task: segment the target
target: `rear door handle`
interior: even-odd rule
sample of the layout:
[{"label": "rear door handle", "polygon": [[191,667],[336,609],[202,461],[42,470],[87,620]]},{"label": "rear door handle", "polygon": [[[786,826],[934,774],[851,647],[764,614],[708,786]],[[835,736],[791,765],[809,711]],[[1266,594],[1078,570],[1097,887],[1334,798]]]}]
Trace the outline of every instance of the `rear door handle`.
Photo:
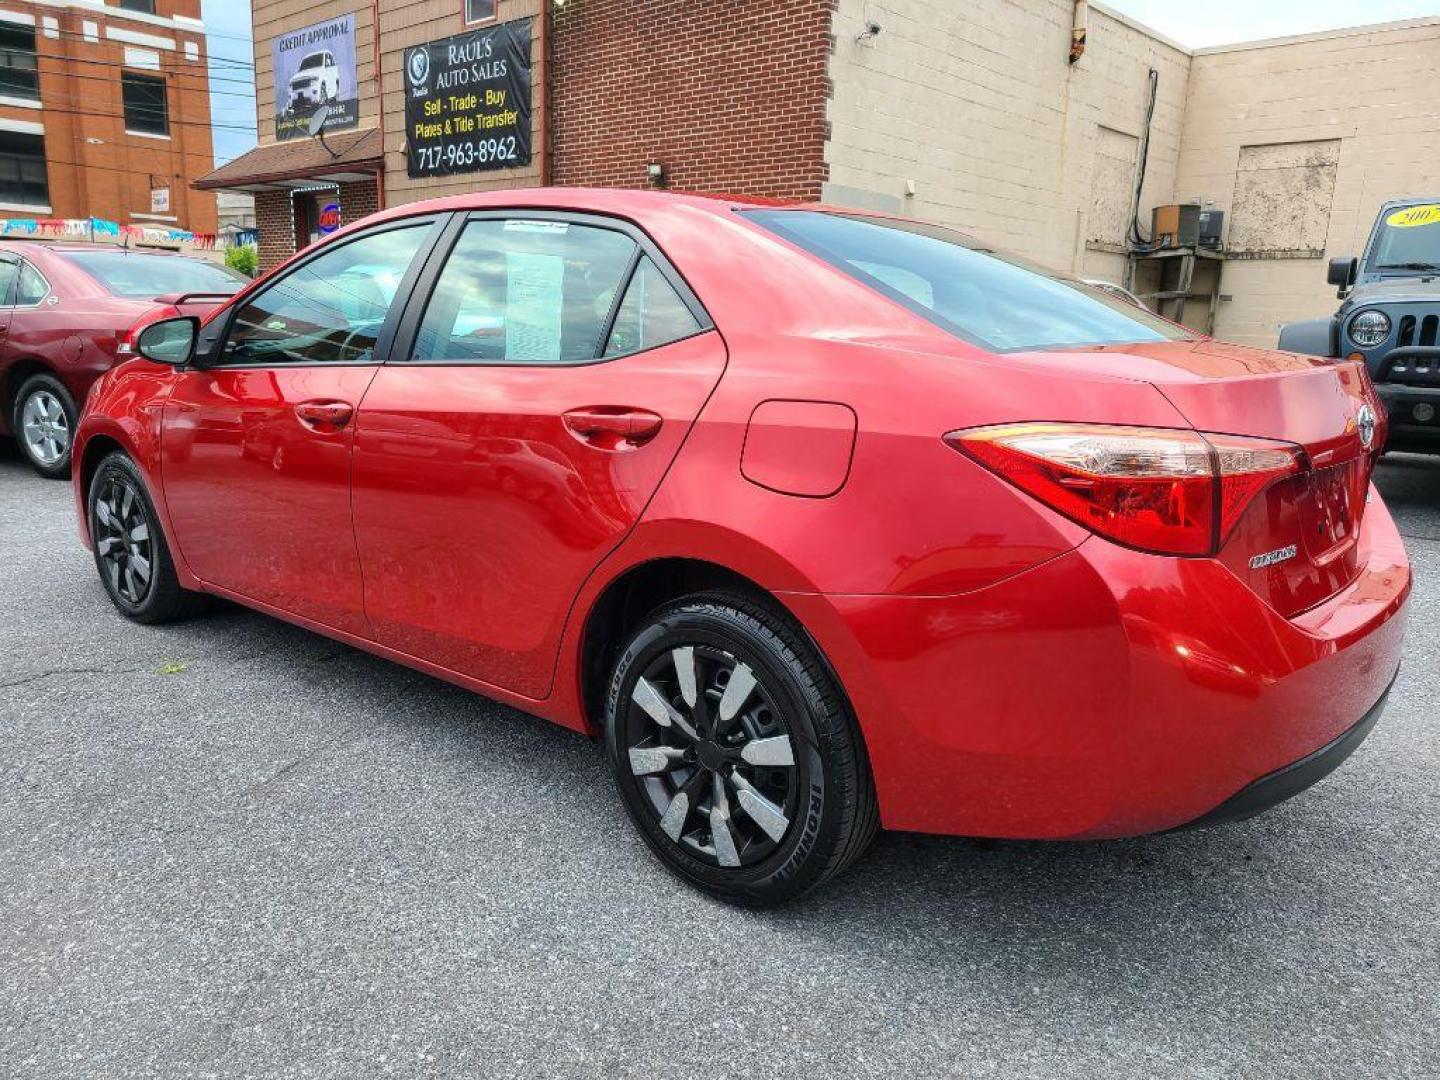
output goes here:
[{"label": "rear door handle", "polygon": [[625,407],[596,406],[569,410],[563,414],[564,425],[581,441],[605,450],[622,450],[638,448],[653,439],[660,432],[663,422],[662,416],[648,410]]},{"label": "rear door handle", "polygon": [[348,403],[336,401],[308,401],[295,404],[295,413],[302,423],[317,430],[336,430],[345,426],[353,415],[354,407]]}]

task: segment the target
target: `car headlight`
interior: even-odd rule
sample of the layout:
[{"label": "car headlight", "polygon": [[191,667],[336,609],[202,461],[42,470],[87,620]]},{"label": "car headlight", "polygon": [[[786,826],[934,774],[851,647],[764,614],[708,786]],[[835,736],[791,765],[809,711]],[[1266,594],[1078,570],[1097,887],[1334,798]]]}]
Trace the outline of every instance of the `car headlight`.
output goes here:
[{"label": "car headlight", "polygon": [[1372,309],[1360,313],[1350,322],[1349,335],[1356,345],[1367,348],[1379,345],[1387,339],[1391,330],[1391,320],[1384,312]]}]

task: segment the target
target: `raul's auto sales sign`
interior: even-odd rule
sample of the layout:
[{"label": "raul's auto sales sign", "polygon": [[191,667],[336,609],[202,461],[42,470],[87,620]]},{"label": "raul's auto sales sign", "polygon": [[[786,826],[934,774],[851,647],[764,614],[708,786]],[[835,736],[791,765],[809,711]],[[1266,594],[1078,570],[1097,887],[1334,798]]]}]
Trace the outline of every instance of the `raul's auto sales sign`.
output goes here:
[{"label": "raul's auto sales sign", "polygon": [[406,50],[405,59],[407,154],[408,175],[413,179],[525,165],[531,161],[531,20],[524,19],[454,36]]}]

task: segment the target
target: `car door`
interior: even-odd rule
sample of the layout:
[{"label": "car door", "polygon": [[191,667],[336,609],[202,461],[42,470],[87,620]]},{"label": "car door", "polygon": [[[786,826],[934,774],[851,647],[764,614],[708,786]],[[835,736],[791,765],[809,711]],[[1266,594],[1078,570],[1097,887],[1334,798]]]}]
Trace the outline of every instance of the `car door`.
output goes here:
[{"label": "car door", "polygon": [[453,222],[442,245],[449,257],[433,259],[408,310],[393,358],[377,375],[358,413],[353,470],[354,514],[365,584],[365,607],[377,641],[518,694],[539,698],[548,694],[567,610],[586,577],[633,527],[723,370],[726,348],[699,303],[650,241],[630,225],[583,215],[526,213],[519,216],[478,214]]},{"label": "car door", "polygon": [[393,301],[408,294],[438,227],[434,217],[396,221],[325,246],[242,300],[201,337],[206,359],[180,373],[163,411],[162,484],[177,545],[194,572],[207,583],[343,631],[365,634],[359,564],[351,521],[349,475],[354,413],[389,347],[401,305]]},{"label": "car door", "polygon": [[[20,266],[19,257],[7,252],[0,252],[0,373],[3,373],[7,359],[6,336],[9,327],[15,301],[13,292]],[[0,417],[0,430],[6,430],[10,417]]]},{"label": "car door", "polygon": [[10,327],[10,314],[14,309],[14,280],[20,271],[20,256],[7,252],[0,251],[0,347],[4,342],[4,334]]}]

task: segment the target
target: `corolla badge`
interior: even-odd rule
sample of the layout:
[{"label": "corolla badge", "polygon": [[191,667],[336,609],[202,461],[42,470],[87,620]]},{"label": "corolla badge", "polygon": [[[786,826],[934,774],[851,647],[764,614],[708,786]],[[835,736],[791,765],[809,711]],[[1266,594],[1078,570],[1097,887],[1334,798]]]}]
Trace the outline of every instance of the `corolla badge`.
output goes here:
[{"label": "corolla badge", "polygon": [[1249,567],[1253,570],[1259,570],[1294,558],[1298,553],[1297,545],[1292,544],[1285,547],[1255,555],[1249,561]]},{"label": "corolla badge", "polygon": [[1359,436],[1363,447],[1367,449],[1371,447],[1374,437],[1376,425],[1376,416],[1370,404],[1362,404],[1356,418]]}]

